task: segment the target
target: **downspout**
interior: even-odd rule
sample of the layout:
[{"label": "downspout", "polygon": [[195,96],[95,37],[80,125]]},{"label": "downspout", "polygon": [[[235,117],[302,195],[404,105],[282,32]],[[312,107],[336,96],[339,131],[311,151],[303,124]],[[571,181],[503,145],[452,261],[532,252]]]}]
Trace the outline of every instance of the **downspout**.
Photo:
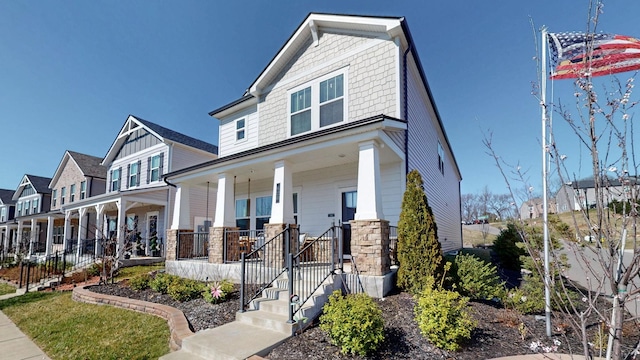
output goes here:
[{"label": "downspout", "polygon": [[404,79],[403,88],[403,118],[406,122],[405,139],[404,149],[405,153],[405,175],[408,174],[409,170],[408,142],[409,134],[408,108],[408,79],[407,60],[407,56],[410,50],[411,51],[413,46],[411,41],[409,41],[408,46],[403,55],[403,75]]}]

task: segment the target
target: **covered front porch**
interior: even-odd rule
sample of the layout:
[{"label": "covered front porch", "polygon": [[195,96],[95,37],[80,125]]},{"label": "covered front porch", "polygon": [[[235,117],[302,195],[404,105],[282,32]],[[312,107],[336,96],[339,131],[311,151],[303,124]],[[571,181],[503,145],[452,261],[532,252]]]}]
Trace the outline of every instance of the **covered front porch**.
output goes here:
[{"label": "covered front porch", "polygon": [[[382,276],[390,273],[389,229],[397,224],[405,178],[405,156],[395,136],[402,136],[404,122],[385,119],[339,132],[287,141],[280,144],[225,157],[198,167],[167,175],[168,181],[176,186],[176,198],[171,227],[167,234],[167,261],[204,260],[211,264],[227,264],[239,261],[242,254],[248,255],[262,244],[275,238],[286,228],[295,227],[300,235],[295,240],[301,250],[305,243],[321,237],[328,229],[339,226],[343,234],[341,241],[341,257],[351,258],[355,262],[361,275]],[[190,222],[190,189],[207,184],[216,194],[216,199],[205,216],[214,219],[208,228],[194,229]],[[281,246],[280,251],[284,257],[286,250]]]}]

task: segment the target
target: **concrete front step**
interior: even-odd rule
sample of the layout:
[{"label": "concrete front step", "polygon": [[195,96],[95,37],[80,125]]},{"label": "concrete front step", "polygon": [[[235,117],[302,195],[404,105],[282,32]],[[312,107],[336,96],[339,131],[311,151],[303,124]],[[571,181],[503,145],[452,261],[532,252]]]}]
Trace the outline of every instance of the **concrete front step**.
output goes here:
[{"label": "concrete front step", "polygon": [[245,359],[253,355],[259,355],[263,356],[291,336],[280,332],[268,330],[264,328],[237,321],[214,328],[202,331],[195,334],[183,340],[182,350],[162,356],[161,360],[205,359],[220,360],[232,360]]},{"label": "concrete front step", "polygon": [[248,311],[236,313],[236,321],[243,323],[268,329],[274,331],[280,332],[284,334],[292,335],[294,330],[294,324],[288,323],[288,314],[280,314],[267,311],[253,310],[248,310]]}]

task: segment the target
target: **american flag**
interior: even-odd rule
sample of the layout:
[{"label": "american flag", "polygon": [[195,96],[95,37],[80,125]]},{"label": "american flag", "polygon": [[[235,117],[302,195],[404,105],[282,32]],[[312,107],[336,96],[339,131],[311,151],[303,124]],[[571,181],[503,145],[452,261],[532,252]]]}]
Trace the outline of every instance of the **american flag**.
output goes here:
[{"label": "american flag", "polygon": [[[635,38],[621,35],[607,34],[561,33],[549,33],[548,38],[551,51],[551,62],[554,69],[551,74],[551,79],[579,78],[589,76],[593,77],[640,69],[640,40]],[[588,45],[592,46],[591,56],[589,57]]]}]

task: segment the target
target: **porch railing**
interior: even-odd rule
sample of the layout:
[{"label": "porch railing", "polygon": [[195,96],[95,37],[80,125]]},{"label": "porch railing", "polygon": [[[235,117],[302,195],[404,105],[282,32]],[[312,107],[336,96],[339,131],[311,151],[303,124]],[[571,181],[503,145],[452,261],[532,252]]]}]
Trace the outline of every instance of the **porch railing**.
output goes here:
[{"label": "porch railing", "polygon": [[297,241],[299,232],[297,228],[286,227],[285,230],[270,239],[265,239],[264,243],[255,242],[250,252],[244,252],[240,253],[241,270],[240,303],[241,301],[240,312],[244,312],[247,306],[256,298],[260,296],[265,289],[271,286],[271,284],[289,269],[286,262],[288,257],[284,255],[291,253],[292,245],[297,252]]},{"label": "porch railing", "polygon": [[209,232],[179,232],[177,238],[177,247],[176,256],[177,260],[184,260],[188,259],[195,260],[208,260],[209,236]]},{"label": "porch railing", "polygon": [[241,261],[241,254],[248,254],[265,242],[264,231],[262,230],[229,230],[225,229],[223,243],[223,258],[225,263],[236,262]]},{"label": "porch railing", "polygon": [[[289,253],[289,260],[287,264],[289,286],[289,295],[291,299],[296,299],[289,308],[289,321],[292,323],[294,318],[301,309],[304,304],[310,299],[316,290],[320,288],[327,279],[335,273],[336,265],[340,263],[339,254],[337,250],[340,246],[338,226],[333,226],[324,233],[318,237],[299,244],[300,248],[298,252]],[[301,237],[297,238],[301,241]]]}]

